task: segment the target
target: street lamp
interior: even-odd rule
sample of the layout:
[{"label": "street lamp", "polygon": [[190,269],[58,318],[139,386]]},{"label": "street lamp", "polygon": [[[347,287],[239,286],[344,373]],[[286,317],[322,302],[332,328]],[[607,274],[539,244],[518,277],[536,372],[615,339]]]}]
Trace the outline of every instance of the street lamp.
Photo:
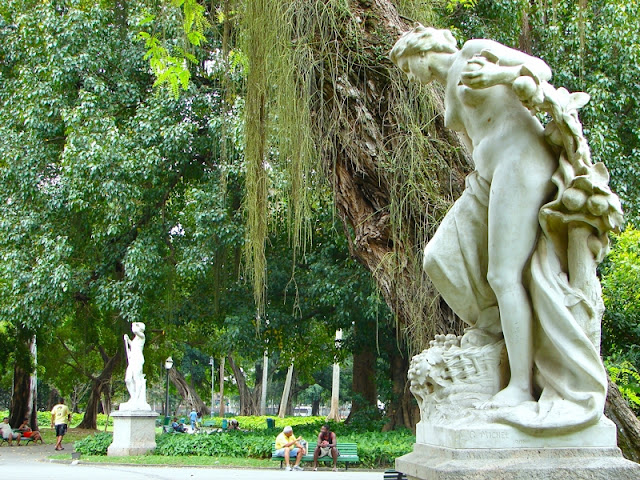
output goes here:
[{"label": "street lamp", "polygon": [[166,370],[166,387],[165,410],[165,418],[169,417],[169,371],[172,367],[173,365],[173,361],[171,356],[169,356],[166,360],[164,366]]},{"label": "street lamp", "polygon": [[209,363],[211,367],[211,415],[213,418],[214,410],[214,360],[213,356],[210,356]]}]

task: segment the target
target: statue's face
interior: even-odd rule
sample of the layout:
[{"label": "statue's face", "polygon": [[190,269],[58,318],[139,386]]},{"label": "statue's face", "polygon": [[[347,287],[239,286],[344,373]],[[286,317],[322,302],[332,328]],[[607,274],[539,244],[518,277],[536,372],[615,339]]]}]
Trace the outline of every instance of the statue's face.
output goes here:
[{"label": "statue's face", "polygon": [[404,72],[405,72],[410,80],[415,80],[421,83],[426,84],[430,83],[433,79],[432,67],[431,63],[433,59],[433,52],[421,52],[419,53],[400,58],[397,63],[399,68]]}]

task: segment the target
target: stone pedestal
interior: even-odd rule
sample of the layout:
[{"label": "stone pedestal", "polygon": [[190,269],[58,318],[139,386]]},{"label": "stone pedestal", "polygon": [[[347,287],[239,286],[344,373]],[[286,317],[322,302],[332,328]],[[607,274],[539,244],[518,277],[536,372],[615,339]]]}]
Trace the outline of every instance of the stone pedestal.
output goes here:
[{"label": "stone pedestal", "polygon": [[636,480],[640,478],[640,465],[624,459],[616,444],[616,428],[612,422],[603,417],[599,423],[578,432],[568,432],[562,435],[550,436],[528,434],[507,425],[493,424],[476,425],[464,428],[451,428],[441,425],[431,425],[427,422],[419,422],[417,429],[417,442],[412,453],[396,459],[396,469],[406,474],[409,479],[432,480],[592,480]]},{"label": "stone pedestal", "polygon": [[112,413],[114,425],[113,443],[108,447],[107,454],[110,456],[121,456],[142,455],[148,453],[156,448],[155,435],[155,422],[158,414],[150,410],[136,410],[132,411],[117,411]]},{"label": "stone pedestal", "polygon": [[603,416],[598,423],[577,431],[559,432],[553,435],[546,434],[541,430],[538,435],[528,433],[508,425],[480,421],[463,427],[455,427],[421,421],[416,425],[416,443],[455,449],[504,449],[527,448],[570,448],[591,447],[612,448],[617,446],[617,434],[615,424]]}]

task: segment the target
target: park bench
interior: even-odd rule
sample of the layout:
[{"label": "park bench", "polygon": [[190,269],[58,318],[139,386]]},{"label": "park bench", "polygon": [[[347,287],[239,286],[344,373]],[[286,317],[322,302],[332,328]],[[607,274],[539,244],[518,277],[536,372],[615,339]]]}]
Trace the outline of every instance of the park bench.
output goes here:
[{"label": "park bench", "polygon": [[27,445],[34,440],[32,436],[28,437],[21,436],[21,444]]},{"label": "park bench", "polygon": [[[357,443],[342,443],[338,442],[337,447],[339,454],[337,461],[339,463],[341,462],[345,464],[345,470],[348,469],[349,463],[359,463],[360,461],[357,452]],[[315,442],[307,444],[307,454],[302,457],[301,462],[313,462],[313,454],[317,444]],[[272,442],[272,455],[271,459],[275,461],[280,461],[280,468],[283,468],[284,464],[284,457],[275,456],[276,451],[275,448],[275,442]],[[333,458],[329,455],[327,456],[319,457],[317,462],[333,462]],[[295,463],[295,456],[290,459],[292,464]]]},{"label": "park bench", "polygon": [[[21,444],[27,445],[34,440],[32,437],[23,437],[22,435],[20,440]],[[5,443],[9,444],[8,443],[8,439],[6,439],[0,435],[0,445],[2,445]],[[14,433],[22,433],[18,430],[14,430]],[[17,439],[12,441],[17,442]]]}]

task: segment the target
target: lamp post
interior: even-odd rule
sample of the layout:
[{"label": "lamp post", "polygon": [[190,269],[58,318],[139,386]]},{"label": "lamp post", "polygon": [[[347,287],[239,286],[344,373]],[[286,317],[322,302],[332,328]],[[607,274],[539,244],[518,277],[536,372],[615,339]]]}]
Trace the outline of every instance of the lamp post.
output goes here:
[{"label": "lamp post", "polygon": [[214,360],[213,356],[210,356],[209,363],[211,367],[211,415],[213,418],[214,410]]},{"label": "lamp post", "polygon": [[166,370],[166,387],[165,410],[165,418],[170,416],[169,415],[169,371],[172,367],[173,365],[173,361],[171,356],[169,356],[166,360],[164,366]]}]

